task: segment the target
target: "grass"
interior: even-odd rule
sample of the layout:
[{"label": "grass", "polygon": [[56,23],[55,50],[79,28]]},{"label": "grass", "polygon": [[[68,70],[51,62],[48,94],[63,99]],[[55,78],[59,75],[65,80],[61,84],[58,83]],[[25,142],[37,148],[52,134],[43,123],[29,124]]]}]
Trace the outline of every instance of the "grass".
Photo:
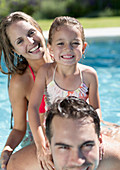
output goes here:
[{"label": "grass", "polygon": [[[103,27],[101,28],[106,27],[120,27],[120,17],[101,17],[99,18],[77,18],[81,23],[82,24],[84,28],[98,28]],[[53,21],[52,19],[47,20],[49,19],[45,20],[38,20],[39,25],[41,26],[42,30],[49,30],[50,26]]]}]

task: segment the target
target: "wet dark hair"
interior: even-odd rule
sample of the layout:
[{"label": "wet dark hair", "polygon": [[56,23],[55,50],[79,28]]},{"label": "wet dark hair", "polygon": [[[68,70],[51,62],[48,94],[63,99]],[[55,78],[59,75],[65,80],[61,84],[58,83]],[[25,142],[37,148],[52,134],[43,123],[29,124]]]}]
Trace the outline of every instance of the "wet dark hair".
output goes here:
[{"label": "wet dark hair", "polygon": [[52,128],[51,126],[53,118],[56,116],[62,117],[68,119],[78,119],[85,118],[89,117],[92,118],[93,122],[95,126],[95,131],[99,138],[100,132],[100,120],[98,115],[94,108],[89,104],[85,101],[76,97],[72,96],[70,96],[63,99],[59,100],[51,105],[50,109],[46,112],[47,116],[46,121],[46,135],[49,141],[50,142],[51,142],[51,138],[53,134],[52,133]]},{"label": "wet dark hair", "polygon": [[17,11],[12,13],[6,17],[2,19],[2,21],[0,23],[0,47],[3,52],[4,61],[7,67],[8,71],[7,73],[4,72],[1,67],[1,54],[0,57],[0,67],[2,72],[6,74],[12,74],[14,73],[23,74],[26,69],[28,65],[28,63],[24,56],[18,56],[18,55],[14,53],[14,47],[13,47],[7,34],[7,28],[12,24],[18,21],[20,21],[22,20],[27,22],[34,26],[37,30],[41,32],[41,33],[43,36],[42,31],[40,27],[36,21],[30,16],[26,14],[23,12]]},{"label": "wet dark hair", "polygon": [[59,16],[61,17],[56,17],[53,22],[51,26],[49,31],[48,42],[50,45],[52,44],[53,36],[55,32],[56,31],[60,28],[59,27],[66,25],[70,25],[75,26],[80,30],[81,34],[81,36],[83,44],[84,44],[85,40],[84,30],[83,27],[79,21],[73,17],[65,16]]}]

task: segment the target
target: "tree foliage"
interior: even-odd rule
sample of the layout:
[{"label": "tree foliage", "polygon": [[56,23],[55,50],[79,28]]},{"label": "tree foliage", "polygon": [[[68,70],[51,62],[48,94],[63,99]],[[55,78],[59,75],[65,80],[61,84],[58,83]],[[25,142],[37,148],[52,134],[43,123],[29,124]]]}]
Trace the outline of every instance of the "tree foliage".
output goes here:
[{"label": "tree foliage", "polygon": [[44,18],[51,19],[55,18],[57,16],[63,15],[67,15],[75,17],[87,17],[108,16],[114,15],[115,16],[120,15],[120,0],[0,0],[0,18],[1,18],[7,15],[12,12],[17,11],[22,11],[32,16],[36,19]]}]

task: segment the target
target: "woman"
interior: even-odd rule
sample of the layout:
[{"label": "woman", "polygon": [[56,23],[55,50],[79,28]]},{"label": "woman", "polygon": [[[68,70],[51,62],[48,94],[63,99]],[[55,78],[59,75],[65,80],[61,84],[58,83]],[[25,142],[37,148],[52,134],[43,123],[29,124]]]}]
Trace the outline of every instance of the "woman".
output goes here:
[{"label": "woman", "polygon": [[[17,152],[11,156],[11,155],[14,150],[22,140],[26,132],[27,124],[27,108],[29,100],[32,87],[33,87],[35,76],[39,68],[45,63],[51,61],[50,57],[47,53],[45,41],[41,29],[37,23],[33,18],[26,14],[22,12],[16,12],[12,13],[1,21],[0,30],[0,38],[1,36],[0,45],[4,53],[4,60],[8,70],[8,74],[12,75],[9,88],[9,96],[12,107],[14,120],[14,126],[8,138],[4,148],[1,155],[1,168],[8,169],[15,169],[19,170],[26,169],[32,170],[43,169],[43,163],[47,169],[52,169],[53,165],[51,160],[51,156],[49,153],[45,155],[43,150],[43,159],[45,156],[45,160],[40,162],[38,164],[36,155],[35,151],[36,151],[34,143],[32,138],[31,131],[29,137],[25,140],[29,139],[31,144],[25,147]],[[44,104],[44,100],[39,110],[41,113],[40,115],[42,120],[44,110],[43,106]],[[4,72],[2,69],[1,67],[2,72]]]}]

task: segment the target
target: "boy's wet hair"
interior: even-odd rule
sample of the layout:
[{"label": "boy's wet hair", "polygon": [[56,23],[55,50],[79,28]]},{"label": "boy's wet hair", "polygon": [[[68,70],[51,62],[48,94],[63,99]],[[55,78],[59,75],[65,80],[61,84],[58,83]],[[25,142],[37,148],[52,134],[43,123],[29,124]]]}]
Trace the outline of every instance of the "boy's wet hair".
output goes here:
[{"label": "boy's wet hair", "polygon": [[88,118],[88,117],[92,118],[93,122],[95,126],[95,131],[99,138],[100,132],[100,120],[98,115],[94,108],[89,104],[85,101],[76,97],[72,96],[70,96],[63,99],[59,100],[51,105],[50,109],[46,112],[47,116],[46,121],[46,134],[49,141],[50,142],[51,142],[51,138],[53,134],[52,133],[52,126],[51,128],[52,121],[55,115],[56,116],[57,116],[68,119],[76,119]]}]

